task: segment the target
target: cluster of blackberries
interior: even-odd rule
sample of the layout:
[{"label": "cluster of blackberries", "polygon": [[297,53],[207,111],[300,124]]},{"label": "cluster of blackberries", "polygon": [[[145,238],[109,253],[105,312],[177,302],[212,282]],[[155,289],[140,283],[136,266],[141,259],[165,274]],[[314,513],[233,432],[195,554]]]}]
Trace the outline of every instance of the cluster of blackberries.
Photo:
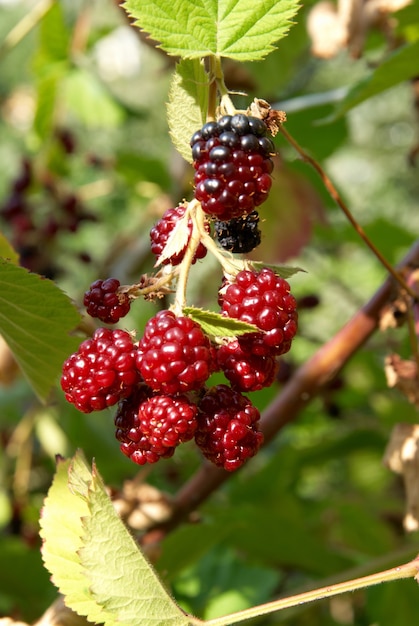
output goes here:
[{"label": "cluster of blackberries", "polygon": [[[235,470],[258,451],[263,440],[259,425],[260,413],[243,393],[256,391],[273,384],[277,370],[277,357],[287,352],[297,331],[296,301],[287,282],[270,268],[238,270],[235,276],[226,275],[218,291],[219,315],[251,324],[256,330],[232,338],[208,336],[197,322],[186,315],[177,315],[171,310],[162,310],[147,322],[142,336],[137,342],[127,331],[99,328],[64,364],[61,384],[67,400],[86,413],[118,405],[115,418],[116,434],[122,452],[137,464],[154,463],[161,458],[171,457],[180,443],[194,439],[204,456],[216,465],[230,471]],[[266,125],[260,120],[239,114],[207,124],[192,137],[192,151],[195,162],[195,198],[200,201],[207,218],[189,262],[194,263],[206,255],[210,229],[209,218],[216,216],[214,231],[220,246],[234,252],[247,252],[259,243],[258,216],[254,208],[265,199],[269,189],[273,144],[266,136]],[[150,232],[151,249],[162,265],[179,266],[183,261],[196,224],[185,213],[189,205],[185,203],[166,212]],[[83,298],[88,314],[107,323],[115,323],[129,311],[131,300],[115,278],[95,281]],[[226,384],[210,385],[210,376],[216,372],[224,372]],[[181,223],[185,232],[176,246],[171,246],[172,234]]]},{"label": "cluster of blackberries", "polygon": [[[63,191],[61,183],[51,176],[47,175],[38,176],[30,159],[24,158],[16,178],[11,182],[8,195],[0,207],[0,219],[4,221],[11,243],[19,254],[21,265],[34,272],[53,278],[60,271],[56,264],[56,247],[59,236],[66,232],[77,232],[82,222],[96,221],[95,215],[86,210],[79,198],[70,191]],[[65,140],[65,150],[74,149],[69,144],[72,135],[66,133],[59,136],[60,142]],[[79,259],[85,262],[90,260],[88,254],[81,254]]]},{"label": "cluster of blackberries", "polygon": [[[122,452],[138,464],[151,463],[172,456],[177,445],[193,438],[207,459],[228,470],[235,470],[258,451],[263,438],[258,428],[259,412],[242,392],[256,391],[273,384],[277,367],[275,357],[288,351],[297,329],[296,302],[290,291],[288,283],[266,267],[260,271],[245,270],[238,273],[234,281],[224,281],[219,293],[222,315],[254,324],[260,331],[245,334],[232,341],[213,345],[198,323],[186,316],[177,317],[171,310],[163,310],[147,322],[142,339],[135,343],[130,334],[122,330],[98,329],[92,338],[83,342],[76,354],[71,355],[64,364],[61,385],[67,400],[86,413],[119,404],[115,420],[117,438],[120,442]],[[215,371],[222,371],[230,384],[207,388],[207,380]],[[108,291],[104,290],[102,304],[96,299],[95,305],[104,308]],[[117,285],[118,281],[109,278],[105,283]],[[108,304],[110,317],[114,309],[112,304]],[[99,288],[94,286],[90,291],[99,294]]]}]

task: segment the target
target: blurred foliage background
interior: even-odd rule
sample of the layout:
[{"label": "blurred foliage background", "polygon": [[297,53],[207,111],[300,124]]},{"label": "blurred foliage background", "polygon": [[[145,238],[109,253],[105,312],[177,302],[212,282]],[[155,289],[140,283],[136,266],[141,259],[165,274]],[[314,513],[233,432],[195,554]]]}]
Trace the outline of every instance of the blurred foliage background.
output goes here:
[{"label": "blurred foliage background", "polygon": [[[192,170],[172,148],[164,110],[174,63],[129,25],[123,9],[111,0],[64,0],[43,3],[44,13],[36,18],[33,0],[0,0],[0,229],[19,253],[22,265],[55,281],[80,307],[85,290],[94,279],[113,276],[128,285],[153,268],[147,232],[165,210],[192,195]],[[405,328],[375,335],[320,397],[202,507],[197,525],[185,524],[169,535],[158,548],[157,568],[183,607],[207,619],[291,593],[406,561],[417,552],[417,533],[404,534],[404,484],[381,463],[390,432],[397,422],[416,423],[417,411],[398,391],[388,389],[382,364],[389,350],[409,358],[410,348]],[[266,61],[255,64],[225,63],[226,83],[231,89],[248,93],[235,99],[237,107],[246,107],[255,95],[288,112],[287,129],[332,177],[360,224],[392,264],[400,261],[419,233],[417,143],[419,139],[417,81],[404,81],[370,98],[341,117],[334,114],[351,87],[375,71],[389,53],[389,47],[418,40],[419,14],[417,1],[390,17],[391,34],[370,28],[362,52],[356,55],[343,46],[327,59],[314,56],[307,26],[314,2],[303,2],[296,24]],[[55,455],[71,455],[79,447],[96,462],[105,480],[116,492],[139,470],[120,454],[114,435],[112,411],[84,416],[65,403],[58,386],[47,406],[41,405],[2,349],[0,360],[0,615],[35,621],[57,595],[41,563],[38,534],[39,511],[54,471]],[[278,136],[275,140],[279,152],[274,187],[268,202],[261,210],[263,241],[252,257],[271,263],[286,263],[307,269],[290,280],[300,303],[300,333],[281,365],[281,377],[272,388],[251,395],[261,411],[271,402],[288,376],[341,328],[385,280],[386,273],[326,193],[317,174]],[[352,624],[359,626],[403,626],[414,621],[419,598],[414,582],[406,581],[298,608],[251,622],[260,625],[317,626]],[[140,479],[172,495],[202,462],[191,443],[170,459],[141,472]],[[189,289],[190,303],[215,309],[220,270],[207,258],[192,268]],[[140,333],[157,305],[138,301],[120,326]],[[15,29],[23,22],[29,24],[28,33]]]}]

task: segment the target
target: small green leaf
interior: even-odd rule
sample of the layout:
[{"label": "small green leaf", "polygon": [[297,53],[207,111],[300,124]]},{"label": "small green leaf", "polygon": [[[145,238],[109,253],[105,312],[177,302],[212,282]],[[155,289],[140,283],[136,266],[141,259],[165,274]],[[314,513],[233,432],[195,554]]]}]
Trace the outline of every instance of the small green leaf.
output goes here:
[{"label": "small green leaf", "polygon": [[262,59],[274,49],[274,43],[286,34],[299,7],[297,0],[266,0],[262,3],[249,0],[174,0],[170,2],[161,0],[126,0],[124,7],[129,15],[136,19],[136,24],[158,42],[168,54],[185,58],[195,58],[216,55],[244,61]]},{"label": "small green leaf", "polygon": [[118,624],[129,624],[129,626],[187,626],[189,621],[164,588],[151,566],[147,561],[117,514],[107,493],[101,478],[94,465],[89,486],[88,501],[90,515],[83,519],[84,532],[83,539],[84,547],[79,551],[84,570],[91,581],[90,590],[97,603],[111,612]]},{"label": "small green leaf", "polygon": [[418,75],[419,40],[398,49],[393,53],[375,70],[370,75],[359,82],[350,90],[346,96],[337,106],[335,111],[329,119],[328,117],[325,121],[333,120],[347,112],[362,102],[400,83],[413,78]]},{"label": "small green leaf", "polygon": [[79,314],[69,299],[53,282],[35,274],[30,273],[25,269],[4,260],[0,260],[0,331],[13,353],[21,369],[36,393],[42,400],[46,399],[61,370],[63,361],[76,350],[79,343],[78,339],[69,335],[70,331],[76,327],[80,319]]},{"label": "small green leaf", "polygon": [[269,268],[282,278],[287,279],[295,274],[299,272],[305,272],[305,270],[298,267],[282,266],[256,261],[251,261],[251,264],[255,269],[259,271],[264,268]]},{"label": "small green leaf", "polygon": [[170,133],[173,143],[176,148],[186,161],[192,162],[190,142],[192,134],[202,126],[206,120],[209,87],[208,76],[201,61],[197,59],[184,60],[177,64],[172,80],[169,93],[169,101],[167,107],[167,114]]},{"label": "small green leaf", "polygon": [[257,326],[231,318],[223,316],[221,314],[192,307],[184,307],[183,313],[199,324],[205,334],[212,338],[232,338],[249,333],[256,332],[261,332]]}]

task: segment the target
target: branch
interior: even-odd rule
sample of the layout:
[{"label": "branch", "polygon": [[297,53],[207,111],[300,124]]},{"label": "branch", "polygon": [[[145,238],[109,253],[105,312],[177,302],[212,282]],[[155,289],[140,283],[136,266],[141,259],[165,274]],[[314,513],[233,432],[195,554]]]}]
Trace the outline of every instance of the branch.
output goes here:
[{"label": "branch", "polygon": [[[262,415],[261,428],[265,438],[264,445],[268,444],[286,424],[296,419],[301,411],[312,401],[346,364],[349,360],[377,329],[382,310],[393,297],[395,284],[390,276],[368,303],[330,340],[325,344],[304,364],[299,368]],[[158,529],[162,537],[179,524],[229,478],[233,475],[206,462],[200,468],[179,491],[174,498],[173,516]],[[412,247],[398,268],[419,265],[419,240]],[[155,528],[143,537],[144,544],[158,539]]]}]

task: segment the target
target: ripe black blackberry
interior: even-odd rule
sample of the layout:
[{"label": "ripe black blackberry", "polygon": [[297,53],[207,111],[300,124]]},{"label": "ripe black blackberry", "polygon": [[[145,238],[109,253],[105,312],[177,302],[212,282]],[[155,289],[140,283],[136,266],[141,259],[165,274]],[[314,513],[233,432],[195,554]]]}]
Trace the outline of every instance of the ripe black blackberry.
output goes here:
[{"label": "ripe black blackberry", "polygon": [[234,218],[228,221],[216,221],[214,225],[214,232],[220,246],[222,248],[233,253],[249,253],[261,243],[261,230],[258,228],[259,218],[257,211],[252,211],[251,213],[239,218]]},{"label": "ripe black blackberry", "polygon": [[273,163],[270,157],[275,154],[274,144],[267,136],[267,127],[261,119],[241,114],[223,116],[216,122],[208,122],[192,136],[191,143],[194,167],[196,171],[194,179],[196,199],[200,201],[204,212],[223,221],[237,218],[250,213],[267,199],[272,182],[270,175],[273,169]]}]

